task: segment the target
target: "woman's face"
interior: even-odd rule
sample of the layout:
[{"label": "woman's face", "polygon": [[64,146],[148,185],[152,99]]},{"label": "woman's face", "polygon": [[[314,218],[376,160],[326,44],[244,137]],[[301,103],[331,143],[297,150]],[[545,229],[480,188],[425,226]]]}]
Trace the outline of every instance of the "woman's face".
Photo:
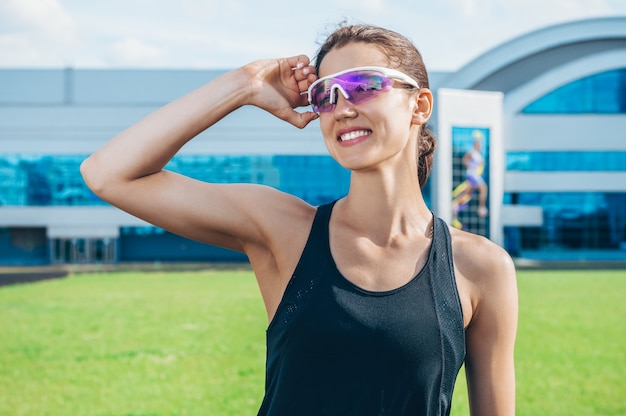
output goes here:
[{"label": "woman's face", "polygon": [[[390,161],[402,160],[416,165],[417,145],[419,125],[414,122],[413,114],[417,106],[414,94],[407,91],[401,84],[396,82],[391,90],[359,104],[352,104],[339,93],[334,111],[320,113],[320,125],[325,143],[331,155],[343,166],[351,170],[372,169]],[[333,49],[325,55],[319,69],[319,78],[351,68],[367,66],[389,67],[388,59],[376,45],[364,43],[351,43],[339,48]]]}]

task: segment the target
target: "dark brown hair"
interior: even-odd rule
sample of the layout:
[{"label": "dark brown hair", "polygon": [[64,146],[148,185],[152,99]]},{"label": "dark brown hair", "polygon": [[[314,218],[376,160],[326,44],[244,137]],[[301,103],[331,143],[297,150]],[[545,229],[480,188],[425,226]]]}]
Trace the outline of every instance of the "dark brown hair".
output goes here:
[{"label": "dark brown hair", "polygon": [[[415,79],[421,88],[429,88],[428,74],[420,53],[410,40],[396,32],[376,26],[366,25],[349,25],[342,23],[339,28],[329,35],[319,49],[315,58],[316,73],[319,73],[320,65],[327,53],[333,49],[342,47],[350,43],[360,42],[377,45],[389,61],[390,67],[401,71]],[[420,185],[423,188],[430,174],[437,142],[433,132],[424,125],[421,129],[418,150],[418,177]]]}]

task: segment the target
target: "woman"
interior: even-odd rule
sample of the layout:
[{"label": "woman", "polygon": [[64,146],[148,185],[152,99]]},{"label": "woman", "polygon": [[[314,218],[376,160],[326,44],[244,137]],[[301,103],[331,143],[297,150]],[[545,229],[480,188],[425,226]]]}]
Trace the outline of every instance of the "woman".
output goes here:
[{"label": "woman", "polygon": [[[433,99],[420,53],[404,36],[381,28],[360,25],[339,27],[321,47],[313,67],[306,56],[256,61],[223,75],[195,91],[163,107],[117,136],[85,161],[81,168],[85,181],[98,196],[133,215],[185,237],[244,252],[253,267],[268,315],[266,392],[259,415],[449,415],[452,390],[460,366],[465,362],[472,415],[514,415],[515,390],[513,352],[517,318],[517,296],[514,267],[507,253],[484,238],[447,227],[429,211],[420,190],[427,179],[435,143],[425,126],[431,114]],[[350,192],[335,203],[314,207],[293,196],[259,185],[202,183],[162,169],[186,142],[243,105],[254,105],[301,129],[318,117],[324,141],[332,157],[351,172]],[[313,111],[294,110],[311,103]]]}]

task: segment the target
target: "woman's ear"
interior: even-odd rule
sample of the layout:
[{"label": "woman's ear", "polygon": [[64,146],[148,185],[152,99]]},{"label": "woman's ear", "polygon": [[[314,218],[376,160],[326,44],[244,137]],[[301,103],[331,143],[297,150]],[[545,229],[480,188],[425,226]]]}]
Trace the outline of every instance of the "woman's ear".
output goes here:
[{"label": "woman's ear", "polygon": [[416,106],[414,107],[412,121],[416,124],[422,125],[426,124],[430,117],[432,113],[433,105],[433,94],[429,89],[425,88],[421,88],[416,93],[414,97]]}]

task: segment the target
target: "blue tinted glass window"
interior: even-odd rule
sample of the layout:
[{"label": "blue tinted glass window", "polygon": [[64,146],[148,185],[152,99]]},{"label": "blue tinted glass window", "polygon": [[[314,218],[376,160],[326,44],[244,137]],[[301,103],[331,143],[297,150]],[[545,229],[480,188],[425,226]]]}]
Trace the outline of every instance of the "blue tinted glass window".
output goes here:
[{"label": "blue tinted glass window", "polygon": [[[175,157],[166,165],[166,169],[180,173],[202,181],[218,183],[253,183],[267,185],[300,197],[315,206],[345,196],[349,185],[349,172],[343,168],[327,155],[234,156],[181,155]],[[86,156],[69,155],[47,156],[21,155],[1,155],[0,160],[0,205],[21,206],[70,206],[107,205],[87,188],[79,171],[80,165]]]},{"label": "blue tinted glass window", "polygon": [[597,192],[577,193],[534,193],[505,193],[504,198],[505,203],[541,207],[543,212],[543,224],[539,227],[506,227],[505,248],[514,255],[529,258],[557,260],[570,259],[615,259],[626,260],[626,193],[601,193]]},{"label": "blue tinted glass window", "polygon": [[2,155],[0,159],[0,205],[30,206],[67,205],[85,205],[104,204],[101,200],[88,190],[80,175],[79,168],[84,156],[45,156],[23,155]]},{"label": "blue tinted glass window", "polygon": [[609,172],[626,171],[626,151],[598,152],[581,152],[575,151],[557,152],[510,152],[506,154],[506,165],[508,171],[560,171],[564,172],[571,171],[589,172],[598,171]]},{"label": "blue tinted glass window", "polygon": [[577,80],[558,88],[532,103],[522,110],[523,113],[532,114],[581,114],[585,113],[606,114],[626,114],[626,68],[623,68],[596,74]]}]

